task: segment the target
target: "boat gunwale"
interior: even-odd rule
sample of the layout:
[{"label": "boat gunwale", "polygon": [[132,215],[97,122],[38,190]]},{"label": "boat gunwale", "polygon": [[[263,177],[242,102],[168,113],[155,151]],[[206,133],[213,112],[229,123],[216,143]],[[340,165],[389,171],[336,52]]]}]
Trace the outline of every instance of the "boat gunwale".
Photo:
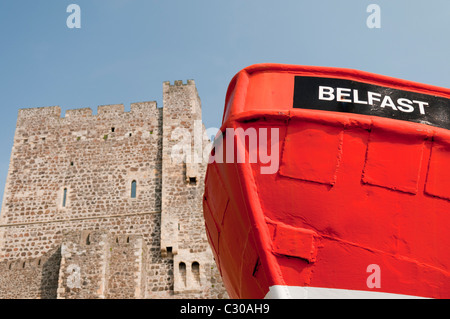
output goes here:
[{"label": "boat gunwale", "polygon": [[[225,107],[222,120],[224,124],[229,117],[241,112],[236,112],[230,103],[236,104],[236,98],[245,108],[245,104],[246,93],[251,76],[257,73],[271,72],[274,73],[288,73],[297,76],[311,76],[325,78],[332,78],[356,81],[401,90],[418,93],[450,99],[450,89],[433,85],[378,74],[354,69],[345,68],[313,66],[268,63],[256,64],[247,67],[238,72],[231,80],[227,90],[225,101]],[[286,110],[284,107],[279,110]]]}]

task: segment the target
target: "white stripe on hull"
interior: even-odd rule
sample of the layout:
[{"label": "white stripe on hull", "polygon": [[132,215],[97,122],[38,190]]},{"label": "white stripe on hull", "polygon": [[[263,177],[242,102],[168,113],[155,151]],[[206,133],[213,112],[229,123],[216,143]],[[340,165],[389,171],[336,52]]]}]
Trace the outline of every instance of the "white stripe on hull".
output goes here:
[{"label": "white stripe on hull", "polygon": [[368,291],[351,290],[343,289],[322,288],[310,287],[288,286],[277,285],[269,288],[269,291],[265,297],[265,299],[424,299],[421,297],[398,294],[387,293]]}]

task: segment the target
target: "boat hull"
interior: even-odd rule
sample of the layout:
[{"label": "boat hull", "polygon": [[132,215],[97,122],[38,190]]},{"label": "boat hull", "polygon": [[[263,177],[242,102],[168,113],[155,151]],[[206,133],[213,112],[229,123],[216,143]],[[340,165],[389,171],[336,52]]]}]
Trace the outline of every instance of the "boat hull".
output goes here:
[{"label": "boat hull", "polygon": [[[246,108],[234,113],[226,110],[221,138],[217,139],[207,171],[205,193],[203,205],[207,235],[225,285],[231,298],[450,298],[450,238],[448,231],[450,224],[450,186],[446,171],[450,160],[450,131],[443,128],[376,116],[308,109],[284,109],[282,104],[279,108],[250,109]],[[244,160],[239,161],[239,154],[243,154]],[[253,132],[257,138],[252,145]],[[240,99],[237,92],[233,99]]]}]

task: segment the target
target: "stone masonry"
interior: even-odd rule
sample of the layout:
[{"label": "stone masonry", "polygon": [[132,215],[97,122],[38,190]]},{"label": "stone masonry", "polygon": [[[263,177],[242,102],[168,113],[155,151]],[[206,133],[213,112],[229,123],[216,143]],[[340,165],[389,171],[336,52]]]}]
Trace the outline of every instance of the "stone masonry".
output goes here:
[{"label": "stone masonry", "polygon": [[[187,152],[182,161],[174,161],[172,149],[177,146],[189,150],[200,135],[200,143],[204,143],[204,127],[201,123],[201,104],[194,81],[189,79],[186,84],[179,81],[163,83],[163,108],[158,108],[155,102],[132,103],[129,112],[125,112],[124,105],[99,106],[95,116],[89,108],[69,110],[61,118],[61,109],[57,107],[22,109],[19,112],[0,218],[0,298],[228,298],[222,283],[206,238],[202,209],[202,200],[206,165],[202,162],[189,160],[193,153]],[[179,132],[188,132],[187,138]]]}]

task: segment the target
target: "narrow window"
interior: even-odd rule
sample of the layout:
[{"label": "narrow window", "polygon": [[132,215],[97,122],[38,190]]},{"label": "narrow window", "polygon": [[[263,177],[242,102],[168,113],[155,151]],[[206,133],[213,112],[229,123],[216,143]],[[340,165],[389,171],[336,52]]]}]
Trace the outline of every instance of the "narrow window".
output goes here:
[{"label": "narrow window", "polygon": [[111,132],[115,133],[113,132],[115,132],[115,128],[113,126],[111,129]]},{"label": "narrow window", "polygon": [[137,184],[135,180],[133,180],[131,184],[131,198],[136,198],[136,196]]},{"label": "narrow window", "polygon": [[200,266],[198,262],[193,262],[192,265],[192,271],[194,278],[199,285],[200,283]]},{"label": "narrow window", "polygon": [[179,265],[179,272],[181,276],[182,280],[184,284],[185,287],[187,283],[186,272],[186,264],[184,262],[180,262]]},{"label": "narrow window", "polygon": [[90,245],[91,244],[90,239],[90,234],[88,234],[88,236],[86,238],[86,245]]},{"label": "narrow window", "polygon": [[62,207],[66,207],[67,192],[67,188],[64,188],[63,197]]}]

